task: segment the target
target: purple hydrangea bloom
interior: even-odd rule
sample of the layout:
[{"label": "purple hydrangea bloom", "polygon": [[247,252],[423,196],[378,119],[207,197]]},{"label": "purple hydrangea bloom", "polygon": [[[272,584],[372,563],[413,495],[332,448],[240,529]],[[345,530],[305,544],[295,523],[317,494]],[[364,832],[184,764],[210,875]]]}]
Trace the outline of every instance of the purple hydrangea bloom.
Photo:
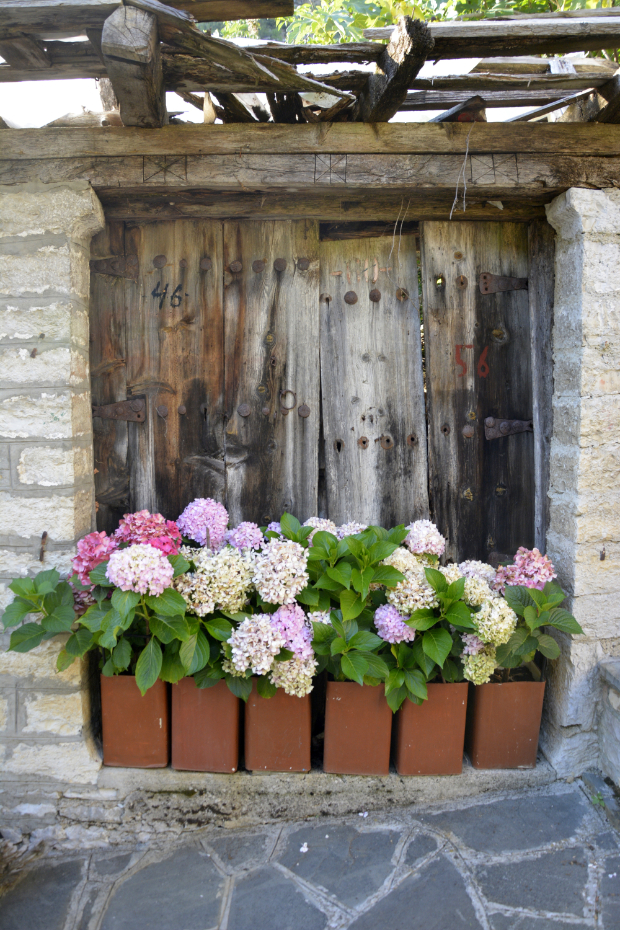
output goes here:
[{"label": "purple hydrangea bloom", "polygon": [[236,528],[226,531],[225,541],[232,546],[241,551],[245,549],[261,549],[264,543],[264,537],[258,525],[252,522],[241,522]]},{"label": "purple hydrangea bloom", "polygon": [[266,531],[270,532],[274,532],[280,535],[282,534],[281,524],[277,521],[272,521],[274,522],[270,522],[266,528]]},{"label": "purple hydrangea bloom", "polygon": [[228,523],[228,513],[223,505],[210,498],[204,499],[199,498],[189,503],[177,521],[177,526],[183,535],[194,540],[203,546],[207,545],[211,549],[217,550],[222,547]]},{"label": "purple hydrangea bloom", "polygon": [[395,644],[405,641],[413,641],[415,637],[415,631],[405,623],[403,617],[395,607],[388,604],[379,606],[375,612],[374,619],[375,624],[378,634],[384,641]]},{"label": "purple hydrangea bloom", "polygon": [[462,634],[463,649],[462,656],[469,655],[476,655],[483,651],[485,647],[485,645],[476,634]]},{"label": "purple hydrangea bloom", "polygon": [[281,634],[285,642],[285,647],[291,650],[300,658],[310,658],[314,655],[312,647],[312,631],[306,623],[304,612],[298,604],[294,603],[279,607],[271,617],[272,624]]}]

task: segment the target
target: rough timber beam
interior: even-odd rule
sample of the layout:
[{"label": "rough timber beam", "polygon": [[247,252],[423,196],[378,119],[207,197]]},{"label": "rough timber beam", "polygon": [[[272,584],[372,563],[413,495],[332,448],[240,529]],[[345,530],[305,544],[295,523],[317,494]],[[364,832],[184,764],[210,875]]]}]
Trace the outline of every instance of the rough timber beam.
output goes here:
[{"label": "rough timber beam", "polygon": [[150,13],[128,6],[122,6],[106,20],[103,28],[101,49],[114,92],[119,102],[121,118],[125,126],[148,128],[161,127],[167,120],[165,102],[165,93],[159,43],[157,19]]},{"label": "rough timber beam", "polygon": [[612,124],[616,124],[620,122],[620,75],[615,77],[605,85],[599,89],[599,93],[607,100],[607,104],[601,108],[595,118],[596,122]]},{"label": "rough timber beam", "polygon": [[405,99],[411,82],[416,76],[433,49],[433,41],[425,23],[407,16],[400,19],[392,34],[388,45],[378,61],[378,67],[382,73],[371,74],[353,109],[352,119],[371,123],[386,122],[397,112]]},{"label": "rough timber beam", "polygon": [[0,40],[0,54],[10,67],[27,70],[48,69],[51,65],[51,60],[40,41],[22,33],[16,35],[12,38],[7,38]]},{"label": "rough timber beam", "polygon": [[292,16],[294,12],[294,0],[168,0],[168,5],[191,13],[198,22],[211,22],[247,19],[274,18],[282,16]]}]

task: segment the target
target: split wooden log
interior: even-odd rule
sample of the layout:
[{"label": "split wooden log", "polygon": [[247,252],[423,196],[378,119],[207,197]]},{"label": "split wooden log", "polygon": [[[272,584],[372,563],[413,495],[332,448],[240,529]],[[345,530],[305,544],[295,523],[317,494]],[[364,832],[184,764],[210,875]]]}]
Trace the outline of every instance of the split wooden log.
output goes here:
[{"label": "split wooden log", "polygon": [[119,101],[121,118],[124,125],[151,128],[160,127],[167,122],[162,65],[160,53],[157,21],[156,16],[134,7],[124,6],[115,11],[105,22],[102,35],[102,51],[114,92]]},{"label": "split wooden log", "polygon": [[41,41],[23,33],[17,33],[11,38],[3,38],[0,42],[0,54],[5,60],[9,66],[26,70],[32,70],[47,69],[51,67],[51,60]]},{"label": "split wooden log", "polygon": [[414,20],[407,16],[401,18],[393,32],[388,45],[377,62],[382,73],[370,74],[353,110],[351,119],[366,122],[387,122],[397,112],[404,101],[411,83],[418,73],[433,49],[433,42],[427,25],[419,20]]}]

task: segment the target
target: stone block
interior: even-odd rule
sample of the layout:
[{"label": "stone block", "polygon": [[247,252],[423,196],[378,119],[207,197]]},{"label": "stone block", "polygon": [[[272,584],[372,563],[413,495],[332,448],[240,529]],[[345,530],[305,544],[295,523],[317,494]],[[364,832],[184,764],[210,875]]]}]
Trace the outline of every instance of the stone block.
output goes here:
[{"label": "stone block", "polygon": [[20,730],[21,734],[27,734],[67,736],[78,736],[82,733],[83,725],[83,710],[82,697],[79,692],[71,693],[45,692],[31,691],[26,693],[20,692],[19,698],[25,718],[25,723]]},{"label": "stone block", "polygon": [[56,342],[69,343],[87,348],[89,328],[88,314],[83,304],[77,300],[46,300],[10,299],[0,301],[0,342],[39,342],[44,340],[47,344]]},{"label": "stone block", "polygon": [[92,448],[85,446],[69,446],[65,445],[49,446],[34,445],[30,443],[26,445],[13,444],[12,449],[13,460],[16,461],[16,483],[23,485],[36,485],[42,487],[70,487],[83,482],[93,480],[93,461]]},{"label": "stone block", "polygon": [[79,688],[81,681],[81,669],[79,659],[63,671],[58,673],[56,665],[57,658],[68,637],[63,634],[51,640],[46,641],[28,653],[6,652],[0,652],[0,675],[11,680],[21,679],[23,685],[30,681],[40,683],[45,682],[46,687],[53,686],[65,688],[70,687]]},{"label": "stone block", "polygon": [[18,438],[36,438],[55,439],[88,438],[92,433],[92,417],[90,391],[84,393],[43,391],[29,394],[11,394],[0,397],[0,437],[13,439]]},{"label": "stone block", "polygon": [[87,181],[77,181],[58,184],[31,184],[0,187],[0,237],[37,235],[65,233],[76,240],[88,240],[104,227],[105,221],[101,204]]},{"label": "stone block", "polygon": [[10,459],[9,452],[9,443],[0,443],[0,489],[10,487],[11,483]]},{"label": "stone block", "polygon": [[557,197],[545,207],[548,221],[556,231],[560,239],[572,240],[586,233],[615,235],[620,227],[620,194],[616,189],[591,190],[572,188]]},{"label": "stone block", "polygon": [[10,732],[14,731],[14,690],[7,690],[5,691],[0,691],[0,733],[5,735]]},{"label": "stone block", "polygon": [[554,633],[554,637],[561,646],[562,655],[548,665],[548,686],[546,690],[546,714],[557,727],[578,728],[584,731],[595,730],[599,695],[599,681],[598,664],[603,657],[603,651],[599,642],[583,642],[581,637],[570,638]]},{"label": "stone block", "polygon": [[575,597],[572,599],[571,611],[584,630],[585,635],[594,639],[608,639],[620,636],[620,602],[616,592],[601,594],[593,594]]},{"label": "stone block", "polygon": [[34,497],[20,495],[16,493],[0,492],[0,526],[4,535],[26,538],[33,537],[41,538],[43,532],[47,532],[50,541],[71,541],[91,531],[92,517],[93,491],[88,489],[62,495],[58,493]]},{"label": "stone block", "polygon": [[59,549],[45,549],[43,564],[39,558],[40,546],[38,543],[33,549],[8,549],[0,548],[0,575],[12,578],[36,575],[38,572],[52,568],[56,568],[61,574],[66,575],[72,572],[71,561],[75,554],[75,548]]},{"label": "stone block", "polygon": [[31,743],[24,741],[10,747],[3,764],[4,772],[11,774],[48,777],[64,782],[94,784],[97,779],[97,774],[101,766],[101,760],[96,758],[84,741],[44,743]]},{"label": "stone block", "polygon": [[83,383],[88,378],[88,361],[86,355],[80,350],[61,347],[40,350],[16,347],[0,349],[0,368],[3,386],[9,387],[14,384],[26,386],[37,385],[68,385],[75,386]]}]

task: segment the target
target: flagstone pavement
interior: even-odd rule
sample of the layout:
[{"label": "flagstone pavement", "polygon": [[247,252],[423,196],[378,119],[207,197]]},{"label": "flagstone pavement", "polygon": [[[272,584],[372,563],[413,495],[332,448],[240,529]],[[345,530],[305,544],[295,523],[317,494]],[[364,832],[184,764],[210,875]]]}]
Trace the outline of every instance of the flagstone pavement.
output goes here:
[{"label": "flagstone pavement", "polygon": [[519,930],[620,929],[620,837],[579,781],[455,803],[358,814],[343,818],[318,817],[307,821],[233,830],[210,827],[173,846],[155,849],[143,844],[128,848],[111,847],[70,853],[45,852],[15,873],[6,874],[0,890],[0,930],[303,930]]}]

